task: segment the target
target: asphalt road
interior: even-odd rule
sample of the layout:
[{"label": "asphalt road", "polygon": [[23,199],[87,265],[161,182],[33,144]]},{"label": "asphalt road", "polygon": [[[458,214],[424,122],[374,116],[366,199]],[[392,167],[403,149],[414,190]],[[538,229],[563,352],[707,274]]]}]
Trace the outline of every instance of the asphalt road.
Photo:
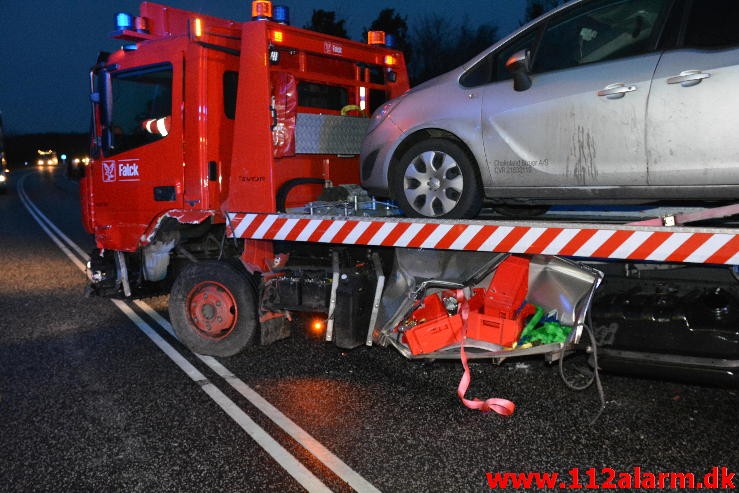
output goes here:
[{"label": "asphalt road", "polygon": [[[485,362],[472,362],[473,384],[468,395],[505,397],[516,403],[516,412],[508,418],[464,409],[455,394],[462,368],[458,362],[410,363],[392,349],[362,348],[347,352],[299,331],[290,339],[221,360],[197,358],[166,331],[166,298],[117,305],[106,299],[84,298],[85,275],[35,221],[21,195],[52,223],[85,252],[93,245],[81,226],[76,186],[58,171],[32,169],[12,172],[9,193],[0,196],[0,487],[4,491],[272,491],[415,491],[432,492],[489,490],[486,472],[557,472],[568,486],[573,468],[578,468],[583,489],[588,486],[588,468],[595,468],[596,482],[607,481],[611,468],[615,473],[635,471],[695,473],[700,479],[715,466],[738,471],[739,399],[732,390],[602,374],[607,404],[596,423],[588,424],[600,407],[596,391],[574,392],[561,383],[557,368],[538,359],[510,360],[497,367]],[[81,256],[67,243],[65,247],[75,259]]]}]

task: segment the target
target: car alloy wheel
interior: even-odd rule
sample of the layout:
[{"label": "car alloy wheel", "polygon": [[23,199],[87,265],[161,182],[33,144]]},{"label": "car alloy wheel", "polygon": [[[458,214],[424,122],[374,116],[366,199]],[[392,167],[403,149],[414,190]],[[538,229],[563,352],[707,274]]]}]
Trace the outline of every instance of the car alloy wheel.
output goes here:
[{"label": "car alloy wheel", "polygon": [[443,139],[429,139],[413,146],[403,157],[393,171],[391,182],[392,194],[407,215],[413,217],[444,218],[459,218],[474,217],[479,211],[482,203],[477,170],[466,152],[454,142]]}]

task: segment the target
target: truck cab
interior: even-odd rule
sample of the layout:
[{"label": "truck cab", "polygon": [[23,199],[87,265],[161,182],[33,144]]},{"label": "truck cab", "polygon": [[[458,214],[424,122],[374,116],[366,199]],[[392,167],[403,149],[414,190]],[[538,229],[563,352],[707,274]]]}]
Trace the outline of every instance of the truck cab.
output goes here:
[{"label": "truck cab", "polygon": [[[169,260],[176,255],[202,260],[221,255],[232,243],[223,241],[228,211],[274,212],[317,199],[327,186],[359,183],[359,151],[372,111],[409,88],[402,52],[380,44],[365,44],[289,26],[282,17],[273,16],[270,2],[253,2],[252,20],[240,23],[144,2],[138,16],[119,13],[114,37],[128,43],[115,53],[101,53],[89,76],[94,123],[91,138],[91,159],[80,182],[85,229],[94,235],[99,255],[93,255],[93,287],[106,292],[119,292],[128,284],[127,296],[152,283],[166,290],[172,275]],[[271,253],[253,248],[255,265]],[[121,272],[131,274],[127,282],[121,282]]]}]

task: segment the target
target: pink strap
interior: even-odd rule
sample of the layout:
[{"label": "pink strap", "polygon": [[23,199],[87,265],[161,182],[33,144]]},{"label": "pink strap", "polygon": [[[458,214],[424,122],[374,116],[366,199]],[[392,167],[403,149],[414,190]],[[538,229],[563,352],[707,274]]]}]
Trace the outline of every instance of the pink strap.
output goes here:
[{"label": "pink strap", "polygon": [[490,398],[483,401],[477,398],[470,400],[464,397],[468,389],[471,382],[471,375],[468,363],[468,359],[464,347],[468,323],[469,311],[469,305],[465,296],[462,290],[457,290],[456,296],[459,303],[459,312],[463,321],[462,332],[462,340],[460,348],[460,353],[461,359],[464,369],[464,373],[461,378],[457,391],[457,393],[462,402],[467,408],[484,412],[488,412],[492,411],[505,416],[511,415],[515,409],[515,404],[509,400],[497,398]]}]

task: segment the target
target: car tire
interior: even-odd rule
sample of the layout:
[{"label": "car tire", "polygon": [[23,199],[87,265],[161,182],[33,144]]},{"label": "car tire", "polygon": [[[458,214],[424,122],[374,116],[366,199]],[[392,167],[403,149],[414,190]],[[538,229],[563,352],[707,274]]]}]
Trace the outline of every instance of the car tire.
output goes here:
[{"label": "car tire", "polygon": [[180,341],[193,351],[199,354],[224,357],[236,354],[252,343],[258,327],[256,292],[247,272],[243,272],[238,267],[222,261],[205,261],[191,264],[182,271],[173,284],[169,301],[169,312],[173,327]]},{"label": "car tire", "polygon": [[391,195],[408,217],[420,217],[444,219],[474,218],[479,212],[482,205],[482,195],[478,168],[469,154],[459,145],[452,141],[440,138],[433,138],[418,143],[411,147],[391,169],[389,181]]}]

